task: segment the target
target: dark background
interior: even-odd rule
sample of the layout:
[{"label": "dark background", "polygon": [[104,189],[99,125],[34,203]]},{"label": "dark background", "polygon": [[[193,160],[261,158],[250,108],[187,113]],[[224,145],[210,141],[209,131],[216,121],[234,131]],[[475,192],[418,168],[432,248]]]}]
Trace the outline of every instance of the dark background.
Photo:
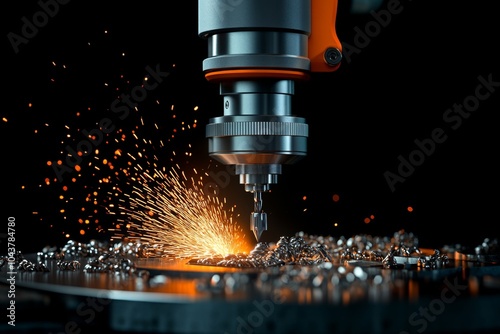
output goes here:
[{"label": "dark background", "polygon": [[[299,231],[337,236],[367,233],[386,237],[401,229],[417,234],[424,248],[456,243],[477,245],[485,238],[498,237],[498,127],[499,87],[454,131],[442,120],[445,111],[475,94],[479,76],[500,82],[498,41],[499,21],[492,1],[453,1],[427,2],[406,0],[400,2],[401,12],[390,16],[389,24],[374,33],[366,45],[359,47],[359,32],[377,23],[372,13],[353,13],[350,1],[340,1],[336,24],[338,37],[343,44],[358,47],[335,73],[314,74],[309,82],[297,84],[294,100],[294,114],[305,117],[310,127],[308,156],[296,165],[287,166],[271,193],[264,195],[264,209],[269,215],[269,229],[261,240],[274,242],[282,235],[291,235]],[[2,170],[1,233],[7,232],[7,217],[16,216],[16,244],[20,251],[36,251],[47,245],[60,245],[67,240],[65,233],[81,241],[108,236],[106,230],[117,222],[100,209],[87,227],[77,221],[89,213],[81,211],[87,194],[97,187],[95,170],[88,168],[82,170],[76,181],[56,182],[54,172],[47,162],[59,159],[66,143],[80,141],[78,129],[92,129],[97,121],[110,114],[109,107],[119,94],[128,92],[143,81],[147,65],[169,71],[170,76],[141,103],[137,114],[115,124],[126,132],[138,126],[141,116],[149,124],[157,121],[160,138],[166,140],[181,120],[197,119],[199,127],[177,134],[165,151],[157,153],[166,167],[172,165],[170,150],[184,151],[191,143],[192,158],[176,157],[181,163],[216,173],[226,169],[209,161],[204,129],[208,119],[223,114],[217,87],[204,79],[201,64],[206,55],[206,43],[197,36],[197,1],[132,1],[108,5],[95,1],[72,1],[60,6],[58,11],[16,54],[7,36],[12,32],[20,35],[24,16],[30,20],[42,7],[35,1],[9,2],[3,5],[3,90],[0,125]],[[392,192],[383,176],[386,171],[397,173],[399,154],[406,158],[417,148],[414,141],[428,139],[435,128],[444,128],[448,138]],[[238,221],[247,229],[252,200],[235,178],[219,193],[237,205]],[[138,127],[141,136],[155,136],[145,127]],[[388,9],[388,2],[383,1],[376,11]],[[173,119],[170,107],[173,103],[178,118]],[[81,228],[87,229],[85,236],[77,236]],[[338,202],[331,200],[334,194],[341,196]],[[126,152],[127,142],[119,147]],[[108,148],[102,145],[101,157]],[[363,221],[373,215],[368,225]]]}]

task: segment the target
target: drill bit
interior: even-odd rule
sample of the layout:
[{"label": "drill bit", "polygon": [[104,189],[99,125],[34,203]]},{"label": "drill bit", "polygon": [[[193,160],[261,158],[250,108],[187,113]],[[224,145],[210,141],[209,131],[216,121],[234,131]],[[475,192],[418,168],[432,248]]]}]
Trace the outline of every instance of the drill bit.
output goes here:
[{"label": "drill bit", "polygon": [[250,229],[252,230],[257,241],[259,241],[262,234],[264,230],[267,230],[267,214],[263,211],[262,206],[262,193],[260,190],[256,190],[253,192],[254,196],[254,212],[251,213],[250,220]]}]

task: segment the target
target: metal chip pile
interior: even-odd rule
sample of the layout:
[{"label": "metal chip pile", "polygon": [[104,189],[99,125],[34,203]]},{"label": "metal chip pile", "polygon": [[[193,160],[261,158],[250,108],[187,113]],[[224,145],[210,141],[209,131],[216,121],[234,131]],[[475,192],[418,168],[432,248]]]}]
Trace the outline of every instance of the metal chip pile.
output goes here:
[{"label": "metal chip pile", "polygon": [[[310,266],[325,263],[340,264],[347,261],[356,262],[364,261],[387,268],[401,268],[401,258],[415,259],[415,264],[424,269],[430,269],[441,268],[449,263],[446,252],[452,248],[445,246],[442,251],[436,249],[433,255],[423,256],[420,251],[418,238],[411,233],[401,230],[394,233],[393,237],[381,237],[362,234],[353,236],[349,238],[339,237],[311,235],[301,232],[291,237],[282,236],[276,243],[259,242],[249,254],[230,254],[225,256],[217,255],[205,258],[191,259],[187,264],[196,265],[241,268],[260,268],[277,267],[288,265]],[[69,240],[62,248],[52,247],[46,247],[37,254],[37,264],[33,263],[25,259],[22,253],[16,254],[17,269],[24,271],[49,271],[43,262],[48,259],[56,259],[58,270],[78,270],[82,267],[85,272],[94,273],[110,272],[115,273],[133,274],[137,272],[134,260],[138,258],[163,258],[162,246],[130,241],[125,238],[121,241],[113,244],[92,240],[88,243],[82,243]],[[497,240],[485,239],[485,241],[475,249],[476,253],[481,255],[499,252]],[[79,258],[89,258],[85,266],[80,266]],[[6,258],[1,258],[0,268],[6,263]]]},{"label": "metal chip pile", "polygon": [[213,257],[201,259],[193,259],[187,263],[192,264],[227,267],[248,268],[261,268],[285,265],[286,264],[309,265],[319,264],[328,261],[332,261],[324,244],[319,244],[313,245],[308,242],[302,237],[298,236],[292,237],[283,237],[279,239],[275,246],[264,242],[259,242],[249,254],[240,254],[228,255],[224,257]]},{"label": "metal chip pile", "polygon": [[339,238],[310,235],[300,232],[292,237],[281,237],[276,244],[271,244],[259,242],[249,254],[233,254],[222,257],[216,256],[199,259],[192,259],[188,264],[226,267],[245,268],[262,268],[286,265],[316,265],[326,262],[339,263],[345,261],[367,261],[378,262],[388,268],[395,268],[399,266],[394,256],[408,256],[412,254],[421,254],[418,245],[418,238],[411,233],[407,233],[403,231],[398,231],[391,237],[376,237],[369,235],[357,235],[350,238],[341,237]]}]

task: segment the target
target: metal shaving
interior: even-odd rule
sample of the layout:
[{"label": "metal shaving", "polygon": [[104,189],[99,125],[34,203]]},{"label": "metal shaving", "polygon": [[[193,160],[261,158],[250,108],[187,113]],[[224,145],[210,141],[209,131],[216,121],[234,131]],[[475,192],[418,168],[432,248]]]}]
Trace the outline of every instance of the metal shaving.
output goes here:
[{"label": "metal shaving", "polygon": [[431,256],[427,257],[420,257],[419,259],[418,266],[425,269],[435,269],[442,268],[449,263],[449,259],[447,255],[446,254],[442,254],[440,250],[436,249],[434,253]]},{"label": "metal shaving", "polygon": [[[381,237],[362,234],[353,236],[349,238],[339,237],[311,235],[301,232],[291,237],[282,236],[276,243],[259,242],[249,254],[231,254],[224,256],[215,256],[190,260],[187,264],[239,268],[263,268],[280,267],[286,265],[309,266],[327,263],[340,264],[347,262],[364,261],[379,265],[384,268],[402,268],[401,263],[397,261],[398,257],[414,258],[418,260],[418,267],[424,269],[432,269],[441,268],[449,263],[447,255],[436,248],[434,255],[428,256],[423,256],[420,251],[418,237],[401,229],[391,237]],[[163,257],[162,246],[130,241],[126,237],[120,242],[110,243],[93,240],[87,243],[83,243],[70,240],[61,248],[53,247],[45,247],[42,251],[37,253],[37,263],[26,260],[21,252],[15,253],[15,262],[18,270],[47,272],[48,268],[44,265],[44,260],[53,259],[57,260],[57,269],[64,271],[68,270],[72,271],[79,270],[83,267],[83,271],[89,273],[116,273],[145,275],[143,271],[138,271],[133,260],[139,258]],[[485,241],[475,249],[477,254],[498,252],[498,240],[485,239]],[[87,258],[86,264],[82,266],[79,261],[83,258]],[[0,267],[6,263],[6,258],[2,257]]]},{"label": "metal shaving", "polygon": [[309,243],[303,238],[299,236],[291,237],[286,237],[282,236],[274,246],[264,242],[259,242],[255,247],[248,255],[244,254],[228,255],[222,258],[218,257],[213,257],[202,259],[194,259],[188,262],[190,264],[195,264],[227,267],[248,268],[261,268],[277,266],[281,266],[286,264],[307,265],[312,265],[322,263],[326,261],[332,261],[324,244],[313,245]]},{"label": "metal shaving", "polygon": [[211,257],[199,259],[192,259],[189,264],[225,267],[248,268],[263,268],[287,265],[315,265],[327,262],[336,263],[341,263],[345,261],[368,261],[377,262],[388,268],[395,268],[400,267],[393,257],[398,256],[410,256],[416,254],[420,256],[421,252],[418,246],[418,238],[412,234],[404,231],[398,231],[391,237],[382,238],[368,235],[357,235],[347,239],[343,237],[339,238],[311,235],[301,232],[292,237],[281,237],[276,244],[271,244],[259,242],[249,254],[234,254],[223,257]]},{"label": "metal shaving", "polygon": [[17,267],[17,270],[22,271],[29,271],[44,272],[48,272],[49,270],[44,263],[41,263],[35,264],[30,261],[26,259],[22,259],[19,263]]},{"label": "metal shaving", "polygon": [[474,247],[466,246],[460,244],[452,245],[446,245],[443,247],[443,251],[452,254],[452,253],[456,254],[458,259],[466,259],[469,261],[474,261],[484,263],[498,263],[500,260],[500,245],[498,239],[485,238],[481,244]]},{"label": "metal shaving", "polygon": [[[113,273],[125,274],[129,275],[134,274],[144,277],[149,275],[145,270],[137,270],[133,259],[148,256],[148,246],[143,244],[126,242],[116,243],[111,245],[105,242],[100,242],[96,240],[92,240],[88,243],[82,243],[69,240],[64,246],[59,249],[56,247],[45,247],[42,251],[37,253],[37,263],[27,260],[20,251],[15,254],[14,261],[16,268],[20,271],[50,272],[45,263],[48,260],[57,260],[57,269],[63,271],[73,271],[80,270],[82,266],[80,260],[87,259],[85,266],[83,266],[83,271],[89,273]],[[7,262],[7,257],[2,258],[1,267]]]}]

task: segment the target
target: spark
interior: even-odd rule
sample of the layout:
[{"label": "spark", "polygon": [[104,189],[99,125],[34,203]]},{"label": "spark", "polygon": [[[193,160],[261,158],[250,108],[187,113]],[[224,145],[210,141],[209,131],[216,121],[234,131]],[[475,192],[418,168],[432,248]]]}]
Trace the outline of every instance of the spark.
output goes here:
[{"label": "spark", "polygon": [[[139,107],[133,107],[125,123],[123,118],[117,119],[114,114],[107,113],[117,130],[99,134],[100,138],[89,137],[87,142],[99,142],[87,149],[79,144],[84,140],[81,136],[82,129],[96,128],[95,124],[99,119],[92,119],[94,110],[107,110],[112,100],[104,101],[104,105],[79,105],[71,123],[64,123],[59,155],[46,162],[50,174],[41,180],[43,185],[57,190],[57,203],[53,209],[59,218],[56,224],[51,223],[50,228],[66,238],[73,237],[97,238],[126,239],[154,245],[160,250],[163,257],[190,258],[242,253],[250,251],[243,230],[233,218],[236,205],[232,207],[202,182],[210,175],[197,161],[196,166],[201,173],[196,172],[190,141],[194,131],[199,132],[197,117],[204,111],[197,105],[186,107],[176,105],[176,96],[167,96],[161,99],[144,100]],[[112,92],[131,91],[133,84],[126,73],[118,73],[120,81],[99,80],[99,89]],[[61,180],[54,177],[54,169],[69,167]],[[74,148],[75,155],[69,155],[67,147]],[[114,57],[126,56],[125,51],[120,51]],[[57,83],[55,72],[50,81]],[[148,80],[148,77],[140,76],[139,81]],[[52,64],[58,71],[55,60]]]},{"label": "spark", "polygon": [[[63,186],[63,191],[77,196],[67,201],[67,195],[58,199],[68,208],[60,208],[59,214],[69,218],[76,213],[80,228],[74,234],[89,236],[92,230],[110,235],[111,240],[128,240],[154,247],[155,251],[154,255],[176,259],[188,259],[250,252],[251,248],[241,227],[233,218],[235,206],[227,210],[226,198],[220,199],[211,187],[205,186],[203,178],[210,174],[201,167],[199,173],[190,162],[192,146],[189,142],[184,144],[183,155],[177,155],[172,145],[182,150],[176,143],[165,147],[163,140],[164,129],[157,125],[157,120],[150,122],[142,114],[138,114],[133,129],[121,128],[114,134],[109,134],[113,140],[103,140],[102,152],[96,148],[91,156],[93,161],[81,159],[81,164],[73,166],[74,171],[79,173],[72,184]],[[172,155],[172,159],[165,159],[165,155]],[[185,162],[176,161],[176,156]],[[83,186],[83,191],[78,190],[78,186]],[[56,162],[47,161],[49,166]],[[81,230],[87,231],[84,235]],[[102,217],[103,212],[107,218]]]},{"label": "spark", "polygon": [[225,201],[220,201],[218,197],[205,194],[203,181],[202,177],[188,177],[178,166],[167,173],[156,170],[152,173],[145,172],[138,178],[131,194],[127,194],[128,202],[119,202],[118,211],[111,214],[126,215],[126,219],[121,222],[121,227],[127,231],[123,236],[120,230],[115,231],[114,239],[121,239],[125,237],[134,241],[158,246],[162,256],[170,258],[184,258],[188,259],[212,256],[224,256],[229,254],[246,253],[248,249],[242,228],[235,222],[225,209]]}]

